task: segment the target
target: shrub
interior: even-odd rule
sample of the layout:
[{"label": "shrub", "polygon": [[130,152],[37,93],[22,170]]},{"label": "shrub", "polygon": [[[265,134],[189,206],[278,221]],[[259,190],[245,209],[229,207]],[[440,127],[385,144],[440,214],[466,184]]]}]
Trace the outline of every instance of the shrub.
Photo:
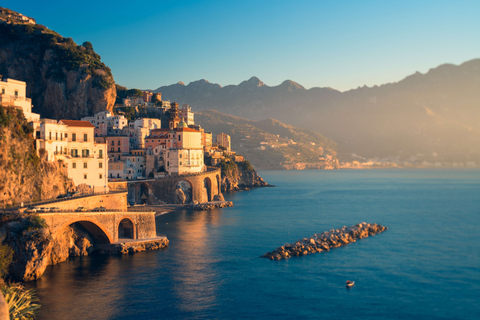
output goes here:
[{"label": "shrub", "polygon": [[10,319],[34,319],[36,315],[37,311],[40,307],[39,301],[33,289],[26,290],[22,285],[13,283],[15,284],[3,285],[0,289],[4,296],[9,309]]}]

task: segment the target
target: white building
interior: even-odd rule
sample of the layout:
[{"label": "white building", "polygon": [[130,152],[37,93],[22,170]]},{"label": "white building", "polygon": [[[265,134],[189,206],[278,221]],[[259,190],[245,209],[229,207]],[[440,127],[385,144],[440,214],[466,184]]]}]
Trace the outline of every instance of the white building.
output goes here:
[{"label": "white building", "polygon": [[3,78],[0,82],[0,105],[6,107],[15,107],[22,110],[24,115],[28,122],[39,121],[41,115],[31,112],[32,108],[31,99],[26,97],[26,83],[22,81],[7,78]]},{"label": "white building", "polygon": [[57,120],[45,119],[40,119],[39,121],[35,121],[32,123],[34,131],[35,145],[37,152],[41,155],[45,155],[47,161],[54,161],[59,156],[68,154],[68,129],[66,125],[57,123]]},{"label": "white building", "polygon": [[192,126],[195,124],[194,121],[194,114],[192,111],[190,106],[188,105],[183,105],[182,108],[179,109],[179,116],[188,126]]},{"label": "white building", "polygon": [[106,143],[95,143],[94,138],[94,126],[87,121],[65,120],[60,120],[58,124],[67,126],[68,132],[67,131],[68,144],[67,155],[63,155],[59,160],[63,160],[67,167],[68,173],[68,177],[71,178],[76,186],[84,183],[93,188],[94,192],[99,192],[108,191],[108,162],[107,147]]}]

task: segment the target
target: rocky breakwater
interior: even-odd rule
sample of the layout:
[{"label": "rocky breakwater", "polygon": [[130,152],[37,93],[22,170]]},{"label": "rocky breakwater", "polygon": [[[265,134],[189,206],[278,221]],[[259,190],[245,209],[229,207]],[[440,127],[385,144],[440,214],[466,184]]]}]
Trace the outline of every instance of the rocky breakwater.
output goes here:
[{"label": "rocky breakwater", "polygon": [[272,252],[269,252],[262,256],[274,260],[279,260],[289,258],[293,256],[299,256],[328,251],[332,248],[340,247],[356,241],[357,240],[380,233],[388,229],[387,227],[375,223],[373,224],[363,222],[349,227],[344,226],[340,229],[327,231],[320,234],[316,234],[309,238],[304,238],[291,244],[286,244],[276,249]]},{"label": "rocky breakwater", "polygon": [[208,210],[216,208],[234,207],[233,206],[233,202],[229,201],[211,201],[213,202],[209,202],[197,204],[193,206],[193,210],[200,211],[204,210]]}]

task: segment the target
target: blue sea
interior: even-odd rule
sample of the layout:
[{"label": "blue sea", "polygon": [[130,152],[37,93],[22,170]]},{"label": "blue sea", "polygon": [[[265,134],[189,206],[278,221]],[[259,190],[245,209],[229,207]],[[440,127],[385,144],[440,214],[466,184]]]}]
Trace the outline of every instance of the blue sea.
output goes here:
[{"label": "blue sea", "polygon": [[[280,171],[261,171],[261,176],[276,188],[261,188],[227,195],[227,200],[235,201],[233,208],[199,212],[187,210],[166,214],[157,218],[157,232],[168,236],[170,244],[166,250],[119,256],[96,256],[70,259],[66,262],[48,268],[43,277],[27,286],[36,288],[42,307],[38,319],[350,319],[480,319],[480,170],[398,170]],[[385,232],[330,251],[273,262],[260,256],[284,244],[334,228],[353,225],[360,222],[378,223],[389,227]],[[345,287],[345,280],[355,281],[355,286],[349,289]]]}]

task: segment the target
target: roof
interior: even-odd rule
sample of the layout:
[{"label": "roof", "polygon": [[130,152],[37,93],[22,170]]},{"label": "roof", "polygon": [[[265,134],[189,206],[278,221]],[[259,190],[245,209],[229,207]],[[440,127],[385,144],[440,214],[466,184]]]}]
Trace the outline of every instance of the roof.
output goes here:
[{"label": "roof", "polygon": [[94,128],[96,127],[89,122],[89,121],[71,120],[62,120],[64,119],[60,120],[62,123],[68,126],[75,127],[81,127]]}]

